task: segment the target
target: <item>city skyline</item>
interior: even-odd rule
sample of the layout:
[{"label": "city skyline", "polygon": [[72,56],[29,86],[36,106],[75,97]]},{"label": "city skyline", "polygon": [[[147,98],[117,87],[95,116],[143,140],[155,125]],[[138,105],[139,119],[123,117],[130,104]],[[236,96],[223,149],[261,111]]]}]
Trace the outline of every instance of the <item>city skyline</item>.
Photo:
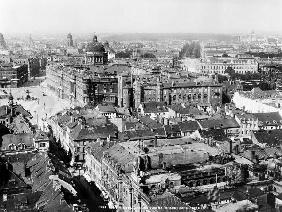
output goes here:
[{"label": "city skyline", "polygon": [[0,16],[1,20],[5,20],[0,23],[0,31],[4,33],[64,33],[68,32],[77,33],[87,33],[91,32],[106,33],[166,33],[170,32],[177,33],[217,33],[232,34],[248,33],[254,30],[256,32],[281,33],[279,24],[282,20],[282,14],[278,12],[282,5],[282,2],[278,0],[272,0],[268,1],[258,0],[242,1],[244,0],[191,0],[187,1],[181,0],[155,0],[151,1],[147,0],[140,1],[136,0],[115,0],[97,1],[83,0],[85,1],[63,0],[58,1],[52,0],[44,0],[34,1],[30,0],[16,1],[15,0],[9,1],[5,0],[1,2],[1,12]]}]

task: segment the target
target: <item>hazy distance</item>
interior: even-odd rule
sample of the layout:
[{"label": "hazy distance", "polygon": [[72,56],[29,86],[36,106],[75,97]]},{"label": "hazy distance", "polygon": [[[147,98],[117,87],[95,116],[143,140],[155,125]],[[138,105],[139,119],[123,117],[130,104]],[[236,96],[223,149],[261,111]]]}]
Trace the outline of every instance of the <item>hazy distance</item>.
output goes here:
[{"label": "hazy distance", "polygon": [[248,33],[252,31],[258,32],[281,33],[282,14],[280,11],[282,7],[282,0],[172,0],[19,0],[0,0],[0,32],[7,33],[88,33],[96,32],[101,33],[209,33]]}]

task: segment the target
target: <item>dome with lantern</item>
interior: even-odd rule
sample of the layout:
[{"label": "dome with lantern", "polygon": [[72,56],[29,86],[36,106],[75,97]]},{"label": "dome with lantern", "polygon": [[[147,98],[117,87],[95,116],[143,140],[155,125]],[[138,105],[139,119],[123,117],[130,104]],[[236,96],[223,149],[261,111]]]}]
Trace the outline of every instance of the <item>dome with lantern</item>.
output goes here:
[{"label": "dome with lantern", "polygon": [[85,49],[86,52],[90,52],[96,54],[104,54],[106,52],[103,44],[97,41],[97,37],[98,36],[94,35],[93,40],[92,42],[88,43]]}]

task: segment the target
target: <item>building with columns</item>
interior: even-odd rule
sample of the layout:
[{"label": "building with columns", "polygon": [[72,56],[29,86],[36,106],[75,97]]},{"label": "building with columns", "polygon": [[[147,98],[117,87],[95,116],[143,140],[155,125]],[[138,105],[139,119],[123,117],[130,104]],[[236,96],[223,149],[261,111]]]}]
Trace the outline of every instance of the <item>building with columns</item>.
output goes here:
[{"label": "building with columns", "polygon": [[228,68],[231,68],[235,70],[235,73],[241,74],[252,73],[257,73],[258,71],[258,63],[255,58],[248,56],[239,56],[235,57],[214,57],[206,59],[201,62],[201,72],[207,74],[216,74],[214,73],[221,74],[225,74],[225,70]]},{"label": "building with columns", "polygon": [[107,63],[108,61],[108,53],[107,53],[103,44],[99,42],[96,35],[94,35],[93,40],[89,43],[87,45],[85,49],[85,64],[102,65]]}]

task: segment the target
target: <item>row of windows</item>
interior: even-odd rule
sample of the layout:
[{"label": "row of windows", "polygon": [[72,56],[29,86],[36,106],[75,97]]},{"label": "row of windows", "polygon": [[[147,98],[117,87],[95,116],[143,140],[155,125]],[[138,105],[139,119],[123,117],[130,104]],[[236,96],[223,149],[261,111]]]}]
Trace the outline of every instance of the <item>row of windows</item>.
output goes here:
[{"label": "row of windows", "polygon": [[9,150],[21,150],[26,149],[27,146],[23,143],[19,143],[18,145],[12,144],[11,144],[7,147],[9,147]]}]

